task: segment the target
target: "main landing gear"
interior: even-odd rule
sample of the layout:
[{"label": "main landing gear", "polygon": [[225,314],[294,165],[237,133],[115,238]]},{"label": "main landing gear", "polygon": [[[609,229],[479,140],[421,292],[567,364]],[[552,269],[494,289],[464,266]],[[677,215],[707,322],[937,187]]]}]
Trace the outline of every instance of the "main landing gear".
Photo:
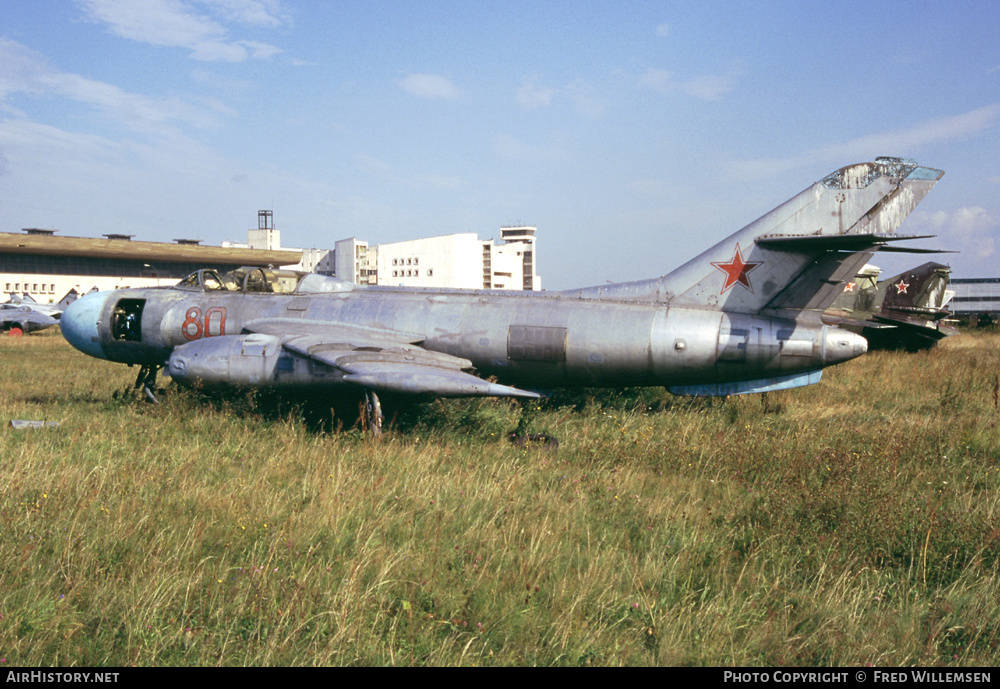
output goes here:
[{"label": "main landing gear", "polygon": [[366,388],[364,401],[361,404],[361,419],[362,429],[369,432],[374,437],[381,436],[384,419],[379,398],[374,390]]},{"label": "main landing gear", "polygon": [[155,365],[144,365],[141,366],[134,385],[134,389],[142,389],[145,396],[148,401],[154,404],[159,404],[155,396],[154,392],[157,374],[161,366]]}]

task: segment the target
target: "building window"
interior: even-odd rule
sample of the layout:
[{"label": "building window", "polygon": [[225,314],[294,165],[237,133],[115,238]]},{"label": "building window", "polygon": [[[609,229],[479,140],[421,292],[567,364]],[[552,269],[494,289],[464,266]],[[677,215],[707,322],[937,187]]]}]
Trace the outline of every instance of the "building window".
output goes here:
[{"label": "building window", "polygon": [[413,261],[413,265],[418,265],[419,263],[419,258],[414,258]]},{"label": "building window", "polygon": [[433,269],[427,269],[426,275],[429,277],[433,276]]}]

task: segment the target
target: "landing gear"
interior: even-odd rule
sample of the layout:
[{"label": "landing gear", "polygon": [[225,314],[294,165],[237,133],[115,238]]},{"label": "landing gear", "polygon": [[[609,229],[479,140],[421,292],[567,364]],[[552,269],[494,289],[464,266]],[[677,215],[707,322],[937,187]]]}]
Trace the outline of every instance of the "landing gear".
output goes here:
[{"label": "landing gear", "polygon": [[159,404],[153,392],[155,388],[157,373],[161,367],[156,365],[144,365],[141,366],[135,382],[134,388],[143,390],[146,398],[150,403]]},{"label": "landing gear", "polygon": [[362,404],[362,408],[361,421],[363,430],[370,432],[373,437],[377,437],[381,435],[384,420],[380,401],[375,391],[370,389],[365,389],[365,398]]}]

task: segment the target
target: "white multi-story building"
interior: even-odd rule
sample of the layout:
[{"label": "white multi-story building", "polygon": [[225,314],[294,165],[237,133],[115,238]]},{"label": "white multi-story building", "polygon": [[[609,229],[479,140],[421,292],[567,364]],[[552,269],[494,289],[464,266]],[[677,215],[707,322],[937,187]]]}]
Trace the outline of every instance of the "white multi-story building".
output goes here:
[{"label": "white multi-story building", "polygon": [[374,252],[367,242],[353,238],[336,241],[334,255],[334,275],[338,278],[359,284],[377,284],[377,275],[376,262],[377,252]]},{"label": "white multi-story building", "polygon": [[475,233],[464,233],[379,245],[374,248],[377,258],[377,284],[388,285],[439,287],[482,287],[483,279],[482,262],[483,244]]},{"label": "white multi-story building", "polygon": [[[480,240],[475,233],[462,233],[366,247],[365,259],[369,270],[367,284],[485,289],[541,290],[541,280],[535,271],[535,257],[536,227],[526,226],[501,228],[501,244],[496,244],[493,239]],[[337,276],[349,279],[360,270],[357,264],[350,265],[353,254],[346,245],[343,255],[339,241],[337,247]]]},{"label": "white multi-story building", "polygon": [[[500,228],[502,244],[496,245],[490,242],[492,283],[494,288],[533,290],[541,290],[541,278],[536,273],[536,236],[537,228],[533,226],[513,226]],[[502,285],[505,279],[509,286]]]},{"label": "white multi-story building", "polygon": [[[334,275],[357,284],[482,289],[541,290],[541,278],[536,274],[537,228],[532,226],[500,227],[500,243],[493,239],[481,240],[476,233],[462,233],[376,245],[354,237],[337,241],[333,251],[322,249],[294,249],[301,252],[301,263],[284,268]],[[281,248],[279,231],[273,227],[271,211],[258,211],[258,229],[249,229],[247,245],[227,243],[223,246],[275,251]]]}]

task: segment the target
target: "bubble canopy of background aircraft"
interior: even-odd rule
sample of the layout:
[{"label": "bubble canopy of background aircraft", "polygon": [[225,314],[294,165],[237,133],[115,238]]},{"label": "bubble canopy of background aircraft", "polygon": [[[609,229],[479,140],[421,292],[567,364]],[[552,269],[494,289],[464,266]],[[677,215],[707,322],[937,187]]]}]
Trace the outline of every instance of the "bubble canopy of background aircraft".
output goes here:
[{"label": "bubble canopy of background aircraft", "polygon": [[62,332],[74,347],[92,356],[142,367],[136,384],[150,386],[162,367],[179,383],[220,384],[297,389],[353,390],[367,395],[372,427],[379,425],[378,393],[455,397],[476,395],[537,397],[541,389],[589,386],[662,386],[680,395],[725,395],[778,390],[818,382],[823,368],[864,354],[868,344],[862,336],[822,323],[821,315],[876,250],[898,250],[896,229],[944,173],[906,159],[880,158],[837,170],[679,268],[659,278],[552,293],[364,286],[322,276],[248,268],[225,274],[203,269],[170,288],[127,289],[88,295],[71,304],[62,318]]}]

